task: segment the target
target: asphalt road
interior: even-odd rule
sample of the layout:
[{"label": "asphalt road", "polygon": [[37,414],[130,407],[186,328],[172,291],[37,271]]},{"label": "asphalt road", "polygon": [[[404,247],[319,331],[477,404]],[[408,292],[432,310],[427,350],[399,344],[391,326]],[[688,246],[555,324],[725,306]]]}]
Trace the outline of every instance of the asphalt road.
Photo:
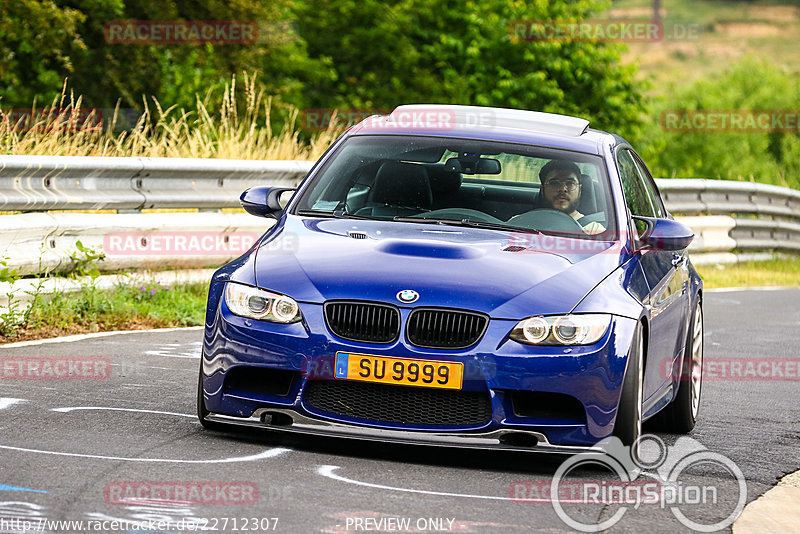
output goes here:
[{"label": "asphalt road", "polygon": [[[22,380],[4,375],[0,383],[0,532],[22,532],[26,520],[40,532],[120,532],[189,532],[192,519],[207,527],[193,532],[316,532],[572,532],[546,499],[551,478],[564,458],[540,454],[494,453],[363,443],[334,439],[288,437],[267,433],[223,434],[204,431],[193,417],[201,335],[198,328],[163,332],[134,333],[0,349],[0,358],[90,357],[96,361],[97,380]],[[775,380],[777,372],[797,375],[800,290],[708,292],[705,307],[707,361],[720,363],[770,357],[770,376],[725,376],[718,366],[715,378],[704,383],[701,418],[689,444],[677,436],[659,434],[676,458],[690,449],[707,449],[732,460],[745,476],[748,502],[767,491],[782,475],[800,469],[800,390],[798,380]],[[652,533],[690,531],[667,506],[648,502],[636,508],[619,504],[564,503],[568,516],[586,522],[606,520],[624,508],[624,516],[610,531]],[[716,489],[699,503],[685,503],[677,508],[687,517],[705,525],[723,520],[735,509],[739,487],[731,473],[718,464],[708,463],[687,469],[679,480],[683,485]],[[573,473],[579,480],[613,481],[607,470],[596,468]],[[83,528],[41,524],[43,519],[85,521]],[[114,527],[113,520],[126,520],[132,523]],[[110,363],[110,376],[104,375],[103,362]],[[522,495],[532,500],[518,503]]]}]

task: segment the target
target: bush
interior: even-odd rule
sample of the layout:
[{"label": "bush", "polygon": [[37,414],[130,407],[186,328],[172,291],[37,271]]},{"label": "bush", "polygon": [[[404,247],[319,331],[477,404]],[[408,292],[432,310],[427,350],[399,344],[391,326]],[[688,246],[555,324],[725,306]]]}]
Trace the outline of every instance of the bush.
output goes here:
[{"label": "bush", "polygon": [[678,90],[656,105],[651,114],[654,120],[644,131],[640,144],[642,154],[654,175],[665,177],[728,179],[763,182],[800,189],[800,133],[745,133],[729,132],[707,133],[668,133],[663,130],[658,122],[663,110],[778,110],[797,114],[800,109],[800,78],[796,75],[782,70],[769,62],[752,58],[747,58],[736,63],[719,78],[704,79],[682,90]]}]

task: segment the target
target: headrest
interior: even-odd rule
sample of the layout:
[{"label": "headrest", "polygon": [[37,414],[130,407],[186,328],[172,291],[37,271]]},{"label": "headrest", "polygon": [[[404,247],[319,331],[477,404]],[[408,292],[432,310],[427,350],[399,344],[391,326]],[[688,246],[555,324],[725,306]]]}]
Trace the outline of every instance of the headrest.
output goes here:
[{"label": "headrest", "polygon": [[426,166],[433,195],[437,198],[444,197],[456,193],[460,187],[462,182],[462,177],[460,172],[446,170],[444,163]]},{"label": "headrest", "polygon": [[578,177],[581,184],[581,196],[578,207],[578,211],[585,215],[591,214],[599,211],[597,207],[594,183],[591,177],[585,174],[582,174]]},{"label": "headrest", "polygon": [[382,164],[377,172],[371,195],[371,203],[398,205],[428,209],[432,206],[432,192],[427,173],[423,166],[415,164],[389,161]]}]

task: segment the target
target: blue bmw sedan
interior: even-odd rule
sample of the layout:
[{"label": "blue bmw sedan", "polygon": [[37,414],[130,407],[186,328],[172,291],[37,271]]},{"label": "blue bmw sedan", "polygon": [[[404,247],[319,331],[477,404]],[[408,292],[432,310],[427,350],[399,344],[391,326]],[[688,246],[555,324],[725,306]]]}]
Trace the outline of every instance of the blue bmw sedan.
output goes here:
[{"label": "blue bmw sedan", "polygon": [[288,432],[382,441],[493,449],[569,452],[581,451],[612,435],[633,446],[647,420],[668,432],[690,432],[699,412],[703,350],[702,283],[686,254],[693,232],[669,215],[645,163],[622,137],[592,129],[584,119],[529,111],[465,106],[401,105],[389,115],[371,117],[345,132],[323,155],[297,189],[254,187],[241,194],[245,211],[277,221],[248,252],[217,271],[210,284],[197,401],[199,421],[209,430],[238,425]]}]

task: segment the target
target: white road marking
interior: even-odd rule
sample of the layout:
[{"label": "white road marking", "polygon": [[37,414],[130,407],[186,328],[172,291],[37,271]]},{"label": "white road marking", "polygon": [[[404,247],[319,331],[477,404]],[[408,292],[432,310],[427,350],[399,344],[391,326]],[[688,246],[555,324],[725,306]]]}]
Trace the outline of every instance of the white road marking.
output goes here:
[{"label": "white road marking", "polygon": [[[317,472],[322,476],[338,481],[361,486],[392,491],[451,497],[469,498],[490,500],[519,502],[542,503],[550,503],[552,500],[545,498],[514,498],[498,496],[467,494],[444,492],[406,488],[397,487],[371,483],[358,481],[344,477],[335,473],[339,466],[329,465],[318,466]],[[566,500],[562,499],[558,502],[565,503],[580,503],[583,501],[575,500]]]},{"label": "white road marking", "polygon": [[744,291],[773,291],[794,290],[798,289],[797,287],[787,286],[761,286],[757,287],[737,287],[717,288],[707,289],[703,292],[710,293],[720,293]]},{"label": "white road marking", "polygon": [[178,358],[198,359],[201,357],[202,347],[202,340],[189,343],[175,343],[165,344],[157,349],[144,351],[145,355]]},{"label": "white road marking", "polygon": [[193,367],[191,369],[181,368],[168,368],[156,366],[152,366],[133,364],[125,362],[127,363],[112,363],[112,368],[117,367],[123,370],[134,370],[147,369],[164,370],[176,372],[186,372],[197,373],[197,369]]},{"label": "white road marking", "polygon": [[9,398],[0,398],[0,411],[14,405],[22,403],[27,402],[27,401],[23,399]]},{"label": "white road marking", "polygon": [[269,449],[257,454],[246,456],[217,459],[207,460],[193,460],[171,459],[149,458],[136,458],[96,455],[42,450],[0,445],[0,449],[51,455],[106,460],[155,463],[205,464],[216,464],[246,462],[255,461],[275,457],[292,450],[284,448],[275,448]]},{"label": "white road marking", "polygon": [[69,407],[55,408],[50,411],[65,413],[76,411],[86,410],[109,411],[118,411],[142,413],[147,413],[177,416],[179,417],[194,418],[198,417],[195,415],[171,412],[128,408],[107,407],[85,406],[81,407]]}]

